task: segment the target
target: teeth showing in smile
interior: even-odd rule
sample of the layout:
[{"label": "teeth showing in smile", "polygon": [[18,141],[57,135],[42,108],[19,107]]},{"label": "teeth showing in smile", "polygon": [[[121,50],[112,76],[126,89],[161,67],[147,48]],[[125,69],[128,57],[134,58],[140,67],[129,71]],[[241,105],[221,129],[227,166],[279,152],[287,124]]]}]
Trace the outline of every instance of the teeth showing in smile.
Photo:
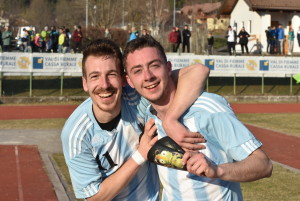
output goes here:
[{"label": "teeth showing in smile", "polygon": [[159,84],[155,84],[151,85],[144,88],[151,89],[157,86]]},{"label": "teeth showing in smile", "polygon": [[103,94],[99,94],[99,95],[101,98],[105,98],[109,97],[114,93],[101,93]]}]

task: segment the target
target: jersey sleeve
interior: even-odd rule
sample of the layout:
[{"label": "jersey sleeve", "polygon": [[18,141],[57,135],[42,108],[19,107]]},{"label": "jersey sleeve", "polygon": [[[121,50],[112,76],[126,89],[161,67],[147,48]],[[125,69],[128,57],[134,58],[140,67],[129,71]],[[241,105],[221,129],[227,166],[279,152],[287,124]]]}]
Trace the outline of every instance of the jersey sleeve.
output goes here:
[{"label": "jersey sleeve", "polygon": [[76,198],[85,198],[90,197],[94,195],[98,192],[100,188],[100,184],[102,181],[102,177],[98,167],[97,161],[93,155],[93,148],[89,147],[88,143],[84,140],[81,147],[81,152],[75,155],[72,154],[72,149],[70,149],[69,138],[64,138],[62,135],[62,141],[65,159],[68,167],[72,183]]},{"label": "jersey sleeve", "polygon": [[247,157],[253,152],[257,149],[262,146],[262,143],[258,140],[255,137],[244,125],[243,123],[238,120],[236,116],[232,113],[220,112],[222,113],[216,113],[208,115],[208,117],[201,119],[200,127],[200,131],[202,130],[207,135],[207,139],[210,139],[213,143],[217,145],[229,155],[233,159],[237,161],[243,160]]}]

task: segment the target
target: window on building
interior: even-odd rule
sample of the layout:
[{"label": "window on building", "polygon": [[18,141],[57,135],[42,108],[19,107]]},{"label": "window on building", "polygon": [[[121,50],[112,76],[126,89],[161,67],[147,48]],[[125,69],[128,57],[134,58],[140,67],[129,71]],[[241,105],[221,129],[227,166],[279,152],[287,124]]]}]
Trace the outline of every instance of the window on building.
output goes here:
[{"label": "window on building", "polygon": [[249,20],[248,27],[247,29],[250,34],[252,31],[252,22],[253,21]]}]

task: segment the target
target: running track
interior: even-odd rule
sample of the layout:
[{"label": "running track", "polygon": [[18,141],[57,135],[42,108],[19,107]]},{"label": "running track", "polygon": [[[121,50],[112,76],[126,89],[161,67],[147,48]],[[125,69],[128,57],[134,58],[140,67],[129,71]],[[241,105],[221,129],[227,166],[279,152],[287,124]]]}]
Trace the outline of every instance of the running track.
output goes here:
[{"label": "running track", "polygon": [[[0,157],[2,161],[0,164],[0,191],[1,199],[8,201],[18,200],[23,201],[29,200],[34,201],[44,200],[51,201],[58,201],[50,181],[46,173],[37,147],[26,145],[2,145],[0,148]],[[300,169],[300,162],[299,158],[300,152],[300,138],[286,135],[281,133],[266,129],[256,127],[251,125],[246,125],[264,145],[263,149],[271,159],[294,168]],[[51,105],[47,106],[0,106],[0,120],[25,119],[54,118],[67,118],[77,106],[75,105]],[[230,104],[236,113],[300,113],[300,104],[297,103],[293,104]]]}]

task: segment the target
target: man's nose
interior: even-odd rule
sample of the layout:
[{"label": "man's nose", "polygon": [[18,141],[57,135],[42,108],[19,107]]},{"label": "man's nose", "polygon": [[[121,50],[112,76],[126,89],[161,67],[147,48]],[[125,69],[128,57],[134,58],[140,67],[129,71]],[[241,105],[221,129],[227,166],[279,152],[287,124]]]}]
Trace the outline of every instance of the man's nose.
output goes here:
[{"label": "man's nose", "polygon": [[144,79],[147,80],[151,80],[153,77],[154,76],[151,70],[147,69],[145,69],[144,72]]},{"label": "man's nose", "polygon": [[108,78],[103,76],[103,77],[100,78],[100,84],[101,88],[105,89],[109,87],[110,85],[109,79]]}]

